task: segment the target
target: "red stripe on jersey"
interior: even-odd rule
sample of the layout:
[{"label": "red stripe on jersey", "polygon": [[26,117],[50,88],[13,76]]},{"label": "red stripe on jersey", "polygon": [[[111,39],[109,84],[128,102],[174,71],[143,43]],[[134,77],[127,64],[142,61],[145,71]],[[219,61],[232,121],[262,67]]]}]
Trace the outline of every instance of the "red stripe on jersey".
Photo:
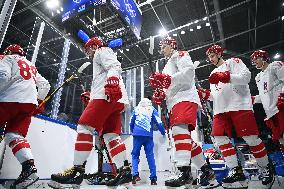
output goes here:
[{"label": "red stripe on jersey", "polygon": [[12,151],[14,155],[20,150],[24,148],[30,148],[30,146],[28,142],[26,141],[24,142],[22,142],[15,145],[12,149]]},{"label": "red stripe on jersey", "polygon": [[175,144],[176,150],[177,151],[185,150],[190,151],[191,151],[192,148],[192,144],[188,143],[177,143],[179,144]]},{"label": "red stripe on jersey", "polygon": [[262,141],[261,143],[255,146],[250,146],[250,147],[251,152],[255,153],[253,152],[263,151],[261,150],[265,149],[264,143]]},{"label": "red stripe on jersey", "polygon": [[120,145],[110,150],[110,153],[111,157],[114,157],[118,154],[126,150],[126,148],[125,144],[120,144]]},{"label": "red stripe on jersey", "polygon": [[219,148],[221,151],[226,150],[234,147],[233,146],[231,143],[227,143],[229,144],[220,145]]},{"label": "red stripe on jersey", "polygon": [[233,149],[224,151],[221,152],[224,157],[224,158],[229,156],[236,155],[235,149]]},{"label": "red stripe on jersey", "polygon": [[173,136],[174,140],[175,141],[180,140],[191,139],[191,136],[188,134],[178,134]]},{"label": "red stripe on jersey", "polygon": [[78,151],[91,151],[93,147],[93,144],[87,143],[76,143],[75,146],[75,150]]},{"label": "red stripe on jersey", "polygon": [[77,137],[77,141],[84,141],[93,142],[93,135],[90,134],[78,133]]},{"label": "red stripe on jersey", "polygon": [[191,151],[191,154],[192,158],[202,153],[202,150],[200,146],[196,146],[198,147],[196,148],[195,149]]}]

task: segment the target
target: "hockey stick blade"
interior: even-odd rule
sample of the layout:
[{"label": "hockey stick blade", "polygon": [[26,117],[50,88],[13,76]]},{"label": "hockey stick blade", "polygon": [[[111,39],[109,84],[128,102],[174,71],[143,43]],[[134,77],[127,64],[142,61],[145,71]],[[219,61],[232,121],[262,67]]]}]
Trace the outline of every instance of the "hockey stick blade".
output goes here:
[{"label": "hockey stick blade", "polygon": [[84,64],[79,67],[78,72],[80,74],[92,63],[90,62],[85,62]]}]

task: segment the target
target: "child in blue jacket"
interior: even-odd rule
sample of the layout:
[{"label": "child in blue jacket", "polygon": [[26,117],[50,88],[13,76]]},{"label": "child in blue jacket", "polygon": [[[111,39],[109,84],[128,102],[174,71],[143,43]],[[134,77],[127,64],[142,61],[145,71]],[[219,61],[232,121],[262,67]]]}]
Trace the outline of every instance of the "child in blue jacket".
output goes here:
[{"label": "child in blue jacket", "polygon": [[143,98],[133,112],[130,121],[130,127],[133,138],[132,162],[132,173],[133,179],[132,184],[136,184],[137,181],[141,180],[139,176],[138,168],[140,151],[143,144],[150,171],[150,175],[151,185],[157,185],[157,181],[156,170],[155,160],[153,151],[154,147],[153,136],[153,127],[155,123],[162,135],[165,135],[165,129],[156,109],[152,106],[152,102],[147,98]]}]

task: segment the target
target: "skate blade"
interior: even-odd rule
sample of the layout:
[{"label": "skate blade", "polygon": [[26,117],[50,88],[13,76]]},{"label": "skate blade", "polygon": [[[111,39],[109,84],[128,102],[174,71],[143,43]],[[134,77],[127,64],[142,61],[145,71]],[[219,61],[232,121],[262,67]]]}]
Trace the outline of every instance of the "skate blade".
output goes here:
[{"label": "skate blade", "polygon": [[39,178],[35,173],[31,174],[27,179],[27,180],[21,183],[20,183],[13,188],[18,189],[23,189],[27,188],[27,187],[32,185],[33,184],[40,179]]},{"label": "skate blade", "polygon": [[55,181],[50,181],[48,184],[49,187],[56,189],[80,189],[80,185],[74,184],[62,184]]},{"label": "skate blade", "polygon": [[227,183],[223,183],[222,186],[224,189],[248,189],[248,181],[239,181],[241,182]]},{"label": "skate blade", "polygon": [[126,183],[121,185],[120,185],[115,188],[118,189],[133,189],[134,188],[133,185],[129,184],[131,183]]},{"label": "skate blade", "polygon": [[[218,182],[215,178],[214,180],[208,181],[208,185],[204,186],[201,186],[197,189],[213,189],[217,188],[221,186],[219,182],[218,184]],[[223,188],[222,186],[221,188]]]}]

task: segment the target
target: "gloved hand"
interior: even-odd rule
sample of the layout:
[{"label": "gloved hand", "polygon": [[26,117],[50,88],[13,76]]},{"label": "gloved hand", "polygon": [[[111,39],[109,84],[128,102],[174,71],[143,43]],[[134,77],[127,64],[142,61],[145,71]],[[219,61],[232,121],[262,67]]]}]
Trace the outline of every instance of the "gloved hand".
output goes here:
[{"label": "gloved hand", "polygon": [[45,103],[43,103],[40,107],[40,105],[43,101],[44,100],[39,100],[38,98],[38,105],[34,111],[33,110],[32,116],[33,116],[43,113],[45,109]]},{"label": "gloved hand", "polygon": [[202,100],[208,100],[208,99],[210,96],[210,90],[201,88],[199,88],[198,91],[199,98]]},{"label": "gloved hand", "polygon": [[116,102],[120,99],[122,98],[122,94],[121,89],[119,85],[119,78],[118,78],[114,76],[107,78],[107,83],[104,87],[105,89],[105,94],[108,96],[108,100],[111,102]]},{"label": "gloved hand", "polygon": [[155,104],[160,105],[161,105],[161,104],[165,98],[166,96],[163,90],[158,88],[156,89],[155,90],[152,96],[152,100]]},{"label": "gloved hand", "polygon": [[80,97],[82,102],[86,107],[88,103],[89,103],[90,97],[90,92],[86,91],[82,93]]},{"label": "gloved hand", "polygon": [[284,111],[284,93],[280,93],[280,96],[279,94],[278,99],[277,106],[279,110]]},{"label": "gloved hand", "polygon": [[225,83],[229,83],[230,81],[230,72],[228,71],[224,71],[226,72],[216,72],[210,75],[210,76],[208,80],[210,84],[218,84],[220,82]]},{"label": "gloved hand", "polygon": [[167,89],[170,86],[171,82],[171,76],[157,72],[153,73],[152,73],[149,78],[149,84],[155,89],[159,88],[163,88]]}]

